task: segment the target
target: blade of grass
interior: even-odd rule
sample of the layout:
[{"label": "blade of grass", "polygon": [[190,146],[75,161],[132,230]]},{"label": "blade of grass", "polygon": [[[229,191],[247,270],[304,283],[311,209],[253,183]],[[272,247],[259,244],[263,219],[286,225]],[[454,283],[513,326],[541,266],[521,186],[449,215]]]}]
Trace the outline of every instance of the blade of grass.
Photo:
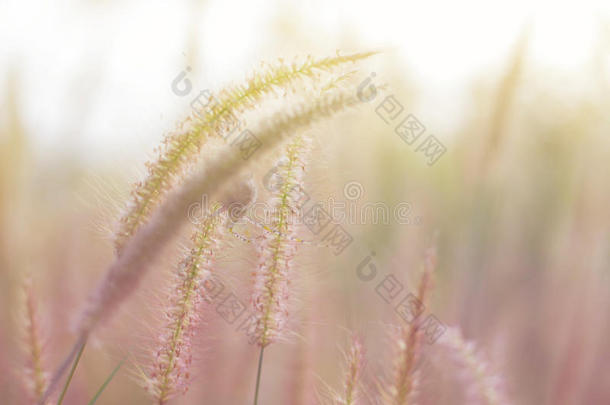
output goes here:
[{"label": "blade of grass", "polygon": [[75,359],[63,389],[57,403],[57,405],[61,405],[62,402],[66,393],[75,371],[84,350],[86,343],[86,341],[84,341],[81,346]]},{"label": "blade of grass", "polygon": [[89,402],[88,405],[94,405],[97,400],[102,393],[118,371],[119,371],[125,360],[124,359],[119,362],[119,363],[113,370],[111,373],[98,390],[94,396]]}]

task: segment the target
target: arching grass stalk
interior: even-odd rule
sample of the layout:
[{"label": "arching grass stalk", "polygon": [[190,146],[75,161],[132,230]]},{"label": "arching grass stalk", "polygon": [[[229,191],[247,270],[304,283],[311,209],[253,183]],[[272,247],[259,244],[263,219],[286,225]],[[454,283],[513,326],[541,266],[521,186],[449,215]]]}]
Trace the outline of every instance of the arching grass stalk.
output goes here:
[{"label": "arching grass stalk", "polygon": [[147,164],[148,174],[144,180],[135,185],[126,212],[121,219],[116,233],[115,246],[118,253],[122,253],[126,243],[141,225],[148,220],[152,212],[166,194],[183,175],[185,167],[195,160],[202,146],[210,136],[223,134],[232,131],[239,120],[239,115],[257,106],[264,97],[286,91],[294,91],[294,85],[300,80],[306,80],[314,86],[318,84],[320,73],[331,73],[348,64],[357,62],[376,53],[367,52],[316,59],[308,56],[304,62],[288,64],[281,60],[277,64],[263,65],[262,69],[253,73],[245,83],[222,89],[214,97],[214,101],[204,106],[198,106],[192,117],[182,124],[180,129],[168,135],[157,152],[158,156],[156,161]]}]

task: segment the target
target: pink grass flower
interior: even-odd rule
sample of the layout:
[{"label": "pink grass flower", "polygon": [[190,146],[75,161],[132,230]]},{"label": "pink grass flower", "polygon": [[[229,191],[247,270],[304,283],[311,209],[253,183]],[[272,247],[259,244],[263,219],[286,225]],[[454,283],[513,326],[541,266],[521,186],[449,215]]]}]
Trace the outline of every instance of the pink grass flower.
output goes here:
[{"label": "pink grass flower", "polygon": [[43,333],[40,322],[39,315],[38,303],[31,278],[27,278],[24,284],[25,311],[23,317],[24,324],[22,344],[24,352],[25,361],[25,365],[23,373],[23,381],[27,395],[30,401],[34,402],[39,400],[42,396],[48,384],[48,374],[45,370],[44,365],[44,348]]},{"label": "pink grass flower", "polygon": [[359,399],[359,384],[363,372],[365,361],[365,350],[360,338],[357,336],[352,337],[352,343],[349,351],[345,357],[346,371],[345,369],[344,392],[344,398],[338,403],[342,405],[354,405],[358,403]]},{"label": "pink grass flower", "polygon": [[254,333],[260,346],[264,347],[280,338],[285,329],[289,311],[288,305],[290,296],[290,276],[298,242],[294,237],[295,231],[293,218],[299,211],[298,203],[299,197],[298,193],[302,192],[305,167],[304,157],[309,148],[309,141],[303,136],[299,136],[287,146],[284,159],[281,160],[277,174],[281,178],[281,182],[270,201],[270,205],[273,209],[271,226],[272,232],[263,234],[261,241],[258,247],[259,263],[254,273],[254,283],[252,303],[256,320],[254,324]]},{"label": "pink grass flower", "polygon": [[494,405],[501,405],[509,403],[505,394],[503,384],[503,380],[484,359],[482,355],[477,351],[476,346],[473,342],[469,342],[464,339],[459,328],[448,328],[447,330],[438,342],[447,349],[451,357],[459,367],[461,371],[459,376],[466,391],[467,403],[475,405],[479,404]]},{"label": "pink grass flower", "polygon": [[197,327],[200,323],[204,297],[199,292],[202,284],[209,276],[213,270],[215,253],[218,248],[221,235],[220,226],[224,215],[208,215],[202,223],[200,228],[193,236],[193,247],[179,266],[173,285],[168,298],[169,304],[164,312],[165,323],[157,338],[157,348],[153,355],[153,361],[148,374],[144,379],[144,384],[146,388],[159,404],[164,404],[168,399],[177,394],[187,392],[190,379],[190,369],[192,361],[192,343]]}]

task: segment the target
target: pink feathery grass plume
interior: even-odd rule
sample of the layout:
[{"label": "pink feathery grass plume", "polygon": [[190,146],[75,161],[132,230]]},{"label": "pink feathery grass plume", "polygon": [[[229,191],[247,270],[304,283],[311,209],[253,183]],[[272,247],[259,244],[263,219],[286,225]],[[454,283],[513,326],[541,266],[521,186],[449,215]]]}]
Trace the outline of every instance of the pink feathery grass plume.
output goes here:
[{"label": "pink feathery grass plume", "polygon": [[[380,384],[380,398],[383,404],[392,405],[405,405],[413,403],[419,381],[419,376],[417,370],[417,364],[420,357],[423,334],[422,325],[422,317],[418,316],[409,324],[394,331],[392,339],[395,347],[393,371],[390,377]],[[432,287],[432,273],[436,266],[437,256],[435,246],[427,249],[423,262],[423,271],[418,288],[417,299],[421,305],[426,306],[428,293]]]},{"label": "pink feathery grass plume", "polygon": [[255,320],[254,325],[254,335],[257,339],[257,343],[262,347],[266,346],[280,338],[285,330],[289,309],[290,289],[289,291],[290,275],[298,243],[295,238],[294,218],[299,212],[298,202],[303,188],[303,178],[306,164],[304,160],[309,148],[309,141],[303,134],[287,145],[284,158],[279,162],[277,175],[281,178],[281,184],[277,188],[269,203],[272,208],[271,232],[264,233],[258,247],[259,263],[254,274],[254,283],[252,299]]},{"label": "pink feathery grass plume", "polygon": [[221,206],[217,203],[206,216],[192,238],[193,245],[190,251],[179,265],[174,284],[169,296],[169,304],[164,314],[166,321],[163,329],[158,336],[158,346],[154,354],[154,358],[148,374],[143,376],[145,388],[159,404],[164,404],[168,399],[177,394],[184,393],[188,390],[192,353],[192,341],[197,327],[200,323],[204,299],[199,292],[201,285],[212,273],[214,265],[214,259],[222,234],[221,224],[225,215],[217,213]]},{"label": "pink feathery grass plume", "polygon": [[48,374],[45,370],[44,364],[44,343],[43,332],[40,324],[38,302],[34,289],[31,277],[28,277],[24,283],[23,289],[25,301],[25,306],[22,317],[23,321],[23,334],[21,342],[23,347],[25,361],[25,365],[22,379],[28,400],[34,403],[41,399],[48,384]]},{"label": "pink feathery grass plume", "polygon": [[483,356],[476,350],[476,346],[473,342],[469,342],[464,339],[459,328],[448,328],[438,342],[442,347],[446,349],[451,357],[458,366],[460,370],[460,378],[465,391],[468,404],[503,405],[509,403],[504,388],[503,380],[483,358]]},{"label": "pink feathery grass plume", "polygon": [[339,390],[334,389],[322,381],[323,385],[321,392],[317,392],[317,403],[333,405],[355,405],[363,402],[367,395],[361,382],[365,366],[365,350],[360,337],[356,334],[352,334],[347,351],[343,351],[343,387]]},{"label": "pink feathery grass plume", "polygon": [[354,334],[349,352],[345,356],[345,361],[346,367],[344,379],[344,390],[343,397],[337,403],[337,405],[354,405],[359,403],[359,386],[363,371],[365,362],[365,350],[360,338]]}]

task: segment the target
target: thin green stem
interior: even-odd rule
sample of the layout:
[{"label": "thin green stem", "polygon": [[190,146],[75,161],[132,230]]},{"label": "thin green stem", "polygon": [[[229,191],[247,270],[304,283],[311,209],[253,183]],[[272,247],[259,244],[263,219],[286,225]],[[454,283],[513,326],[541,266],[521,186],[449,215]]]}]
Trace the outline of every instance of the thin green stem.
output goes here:
[{"label": "thin green stem", "polygon": [[123,364],[125,360],[121,360],[121,361],[113,370],[109,376],[98,390],[94,396],[89,402],[88,405],[94,405],[97,400],[110,382],[112,380]]},{"label": "thin green stem", "polygon": [[61,405],[75,371],[84,350],[86,343],[86,339],[82,344],[75,359],[63,389],[57,403],[57,405]]},{"label": "thin green stem", "polygon": [[258,364],[258,368],[256,382],[256,386],[254,400],[254,405],[258,405],[258,398],[260,382],[262,366],[264,349],[264,346],[261,346],[261,347]]}]

